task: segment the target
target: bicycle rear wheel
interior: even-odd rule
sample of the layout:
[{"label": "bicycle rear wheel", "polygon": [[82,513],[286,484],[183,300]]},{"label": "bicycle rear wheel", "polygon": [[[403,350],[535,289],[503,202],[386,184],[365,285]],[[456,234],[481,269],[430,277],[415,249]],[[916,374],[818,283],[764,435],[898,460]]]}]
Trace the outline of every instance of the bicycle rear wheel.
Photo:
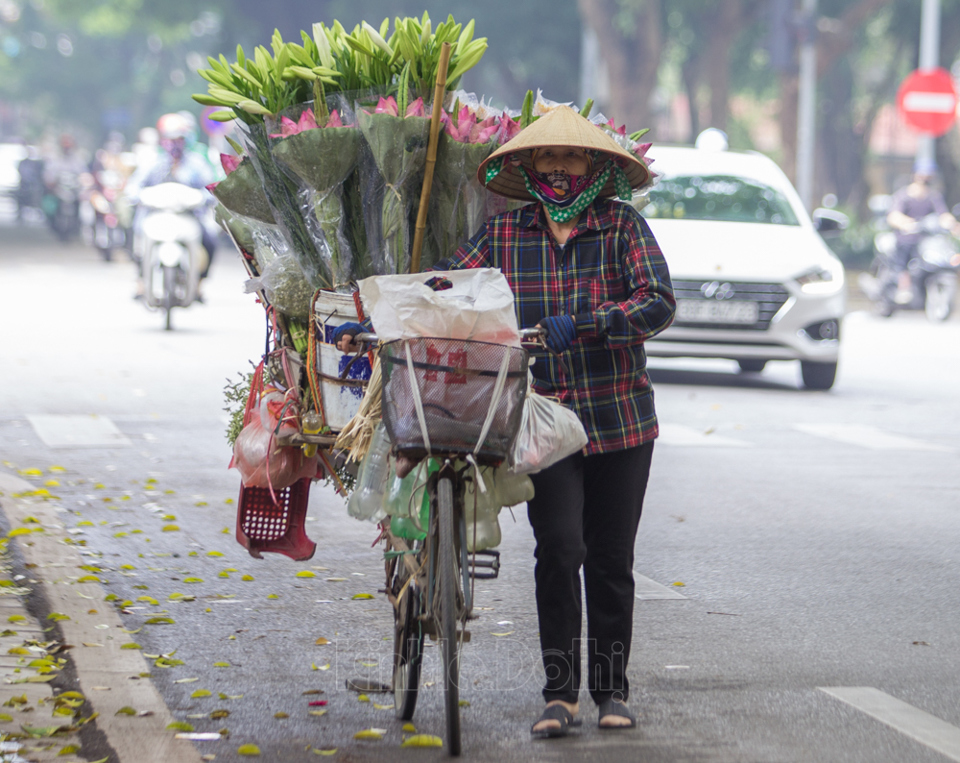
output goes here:
[{"label": "bicycle rear wheel", "polygon": [[446,735],[447,748],[450,755],[459,755],[461,750],[461,736],[459,706],[459,644],[457,634],[458,611],[457,596],[459,581],[455,543],[453,495],[452,481],[447,477],[438,479],[437,490],[439,548],[438,595],[440,636],[442,641],[443,679],[445,697]]}]

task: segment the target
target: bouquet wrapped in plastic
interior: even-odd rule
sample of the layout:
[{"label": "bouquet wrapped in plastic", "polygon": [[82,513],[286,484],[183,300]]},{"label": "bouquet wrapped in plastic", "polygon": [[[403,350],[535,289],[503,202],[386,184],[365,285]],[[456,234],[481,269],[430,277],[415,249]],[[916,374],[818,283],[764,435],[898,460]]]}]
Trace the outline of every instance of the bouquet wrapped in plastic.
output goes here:
[{"label": "bouquet wrapped in plastic", "polygon": [[286,115],[281,118],[281,132],[272,136],[271,149],[274,160],[301,184],[300,200],[301,211],[335,287],[344,287],[352,278],[354,273],[352,246],[347,231],[347,218],[356,213],[345,210],[343,192],[345,180],[357,169],[361,148],[361,134],[354,124],[344,123],[339,110],[334,109],[317,121],[312,102],[295,108],[301,112],[295,121]]},{"label": "bouquet wrapped in plastic", "polygon": [[409,270],[411,238],[409,221],[413,200],[419,198],[419,185],[416,181],[422,174],[428,146],[430,119],[416,114],[416,105],[412,104],[405,117],[400,117],[392,98],[381,98],[376,111],[371,113],[359,108],[357,112],[358,124],[376,165],[376,173],[367,173],[364,179],[364,204],[379,210],[379,216],[374,212],[370,233],[379,230],[379,236],[369,235],[368,242],[374,272],[381,274],[400,274]]}]

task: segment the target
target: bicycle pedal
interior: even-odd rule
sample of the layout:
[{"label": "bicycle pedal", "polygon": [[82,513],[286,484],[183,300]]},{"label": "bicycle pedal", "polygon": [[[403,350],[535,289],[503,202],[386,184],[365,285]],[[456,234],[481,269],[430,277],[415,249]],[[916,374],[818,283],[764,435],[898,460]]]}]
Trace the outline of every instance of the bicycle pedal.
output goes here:
[{"label": "bicycle pedal", "polygon": [[500,552],[496,550],[486,550],[471,553],[468,558],[469,562],[469,567],[468,574],[475,579],[495,579],[499,577],[500,563]]}]

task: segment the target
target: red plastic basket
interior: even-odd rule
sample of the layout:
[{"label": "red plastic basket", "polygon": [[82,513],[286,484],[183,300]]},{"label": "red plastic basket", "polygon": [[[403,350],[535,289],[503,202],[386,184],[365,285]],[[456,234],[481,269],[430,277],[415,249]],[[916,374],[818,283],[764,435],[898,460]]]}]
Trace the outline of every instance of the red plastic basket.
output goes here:
[{"label": "red plastic basket", "polygon": [[287,488],[273,491],[278,501],[273,500],[270,489],[241,486],[237,518],[236,539],[256,558],[262,558],[261,552],[271,552],[284,554],[297,561],[307,560],[313,557],[317,545],[307,537],[304,526],[306,517],[310,483],[310,478],[303,478]]}]

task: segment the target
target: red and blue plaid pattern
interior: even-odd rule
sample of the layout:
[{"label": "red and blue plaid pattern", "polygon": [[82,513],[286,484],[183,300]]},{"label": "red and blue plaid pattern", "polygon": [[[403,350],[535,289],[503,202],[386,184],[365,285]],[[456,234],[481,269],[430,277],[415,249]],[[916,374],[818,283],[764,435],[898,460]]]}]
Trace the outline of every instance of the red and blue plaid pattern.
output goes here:
[{"label": "red and blue plaid pattern", "polygon": [[631,206],[610,200],[597,200],[587,208],[563,248],[551,236],[540,202],[492,218],[448,260],[435,264],[435,270],[499,267],[512,287],[520,328],[530,328],[548,316],[574,315],[578,337],[560,359],[548,353],[538,351],[532,369],[537,393],[555,397],[578,414],[589,437],[587,454],[621,450],[648,442],[659,435],[652,388],[647,372],[643,342],[665,329],[673,320],[676,304],[666,262],[645,220]]}]

